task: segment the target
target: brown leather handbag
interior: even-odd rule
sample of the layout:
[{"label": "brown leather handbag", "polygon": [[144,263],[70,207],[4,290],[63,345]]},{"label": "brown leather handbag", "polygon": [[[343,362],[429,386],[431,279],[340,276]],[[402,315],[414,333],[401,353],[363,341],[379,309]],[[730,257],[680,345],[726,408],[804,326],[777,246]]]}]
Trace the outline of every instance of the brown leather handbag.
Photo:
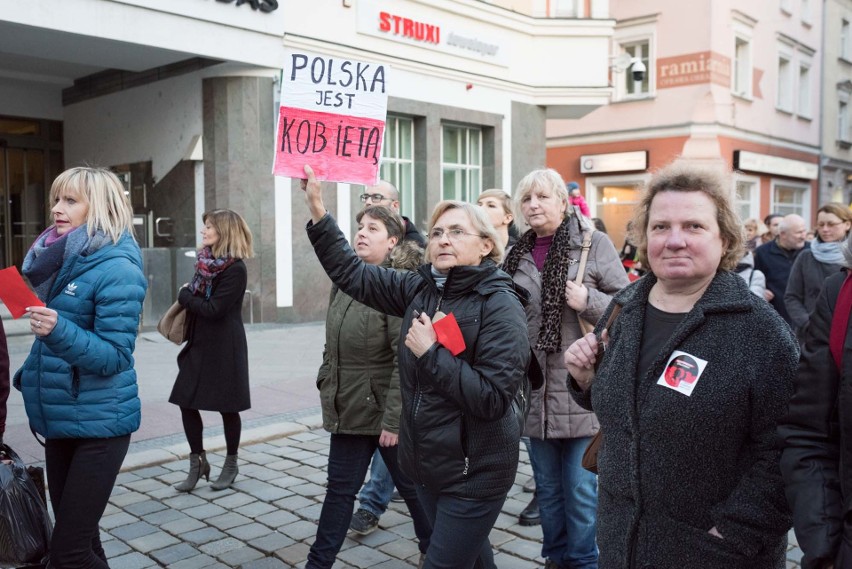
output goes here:
[{"label": "brown leather handbag", "polygon": [[[603,435],[602,429],[601,428],[591,439],[588,446],[581,459],[581,466],[585,469],[595,474],[598,474],[598,465],[597,467],[599,449],[602,443]],[[621,305],[615,304],[605,326],[601,331],[601,335],[611,327],[621,310]],[[598,340],[598,355],[595,367],[596,371],[601,359],[605,348],[599,335]]]}]

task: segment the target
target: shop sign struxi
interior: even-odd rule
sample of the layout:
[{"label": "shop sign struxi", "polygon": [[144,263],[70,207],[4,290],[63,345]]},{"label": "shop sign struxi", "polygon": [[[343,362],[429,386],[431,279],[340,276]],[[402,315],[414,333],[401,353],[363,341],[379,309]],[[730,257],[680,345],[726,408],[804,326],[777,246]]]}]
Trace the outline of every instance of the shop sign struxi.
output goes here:
[{"label": "shop sign struxi", "polygon": [[245,4],[250,5],[252,9],[256,11],[258,10],[265,13],[269,13],[278,9],[278,0],[215,0],[218,2],[229,4],[234,4],[237,6],[241,6]]}]

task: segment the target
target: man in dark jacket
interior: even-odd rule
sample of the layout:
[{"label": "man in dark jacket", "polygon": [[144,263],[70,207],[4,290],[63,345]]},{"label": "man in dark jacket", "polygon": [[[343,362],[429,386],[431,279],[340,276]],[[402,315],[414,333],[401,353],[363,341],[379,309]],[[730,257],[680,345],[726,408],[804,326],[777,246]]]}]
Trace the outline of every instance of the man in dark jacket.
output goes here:
[{"label": "man in dark jacket", "polygon": [[804,218],[791,213],[783,218],[779,226],[779,234],[777,238],[757,248],[754,253],[755,257],[755,269],[763,272],[766,278],[766,298],[787,323],[792,324],[784,301],[784,297],[791,269],[796,258],[801,251],[809,247],[805,239],[806,229]]},{"label": "man in dark jacket", "polygon": [[382,205],[391,209],[400,214],[405,224],[405,232],[403,240],[416,242],[421,248],[425,249],[426,245],[425,239],[412,222],[406,217],[401,215],[400,208],[399,193],[396,187],[387,181],[382,180],[376,185],[366,188],[365,193],[360,196],[361,201],[365,207],[368,205]]}]

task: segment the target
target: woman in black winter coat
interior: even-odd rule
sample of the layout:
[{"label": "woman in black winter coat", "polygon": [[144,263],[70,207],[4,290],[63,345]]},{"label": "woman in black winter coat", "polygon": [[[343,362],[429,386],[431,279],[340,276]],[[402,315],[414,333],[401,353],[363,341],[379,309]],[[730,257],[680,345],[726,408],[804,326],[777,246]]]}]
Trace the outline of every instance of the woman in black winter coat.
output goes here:
[{"label": "woman in black winter coat", "polygon": [[852,252],[847,238],[843,264],[848,269],[826,279],[804,331],[801,358],[787,415],[779,422],[779,433],[785,443],[780,466],[786,483],[787,498],[793,512],[793,524],[799,545],[803,552],[802,565],[804,569],[852,569],[852,404],[852,333],[848,330],[852,320],[849,315],[852,304],[852,279],[847,275],[852,263]]},{"label": "woman in black winter coat", "polygon": [[[597,357],[598,339],[590,333],[569,346],[565,358],[577,402],[594,408],[604,434],[597,461],[599,475],[598,540],[600,569],[784,569],[789,516],[779,465],[780,451],[776,425],[790,394],[798,356],[797,344],[790,330],[770,305],[749,291],[743,279],[732,272],[743,252],[741,224],[728,199],[730,184],[718,173],[679,163],[657,172],[636,212],[635,225],[639,256],[649,273],[617,294],[597,328],[607,346],[602,358]],[[613,310],[622,308],[606,334],[601,333]]]},{"label": "woman in black winter coat", "polygon": [[223,469],[211,489],[220,490],[230,487],[238,473],[237,459],[241,430],[240,412],[250,408],[247,344],[242,317],[242,305],[247,283],[247,269],[242,259],[253,256],[251,231],[243,218],[232,210],[214,210],[203,214],[202,246],[199,250],[195,275],[190,283],[181,288],[178,301],[187,311],[188,322],[187,343],[178,356],[179,372],[169,400],[180,407],[184,428],[190,447],[190,469],[187,479],[174,487],[179,491],[190,492],[202,475],[209,481],[210,468],[203,446],[203,424],[199,410],[216,411],[222,414],[227,453]]},{"label": "woman in black winter coat", "polygon": [[426,258],[431,263],[405,274],[359,261],[323,204],[319,184],[309,166],[304,167],[308,178],[302,181],[312,218],[307,230],[317,256],[335,285],[359,302],[390,315],[402,317],[398,358],[402,404],[398,453],[401,469],[416,484],[418,497],[434,529],[423,567],[494,568],[488,536],[516,476],[521,419],[514,401],[526,373],[530,352],[521,297],[509,277],[496,267],[504,249],[493,228],[478,206],[449,200],[438,204],[431,218]]}]

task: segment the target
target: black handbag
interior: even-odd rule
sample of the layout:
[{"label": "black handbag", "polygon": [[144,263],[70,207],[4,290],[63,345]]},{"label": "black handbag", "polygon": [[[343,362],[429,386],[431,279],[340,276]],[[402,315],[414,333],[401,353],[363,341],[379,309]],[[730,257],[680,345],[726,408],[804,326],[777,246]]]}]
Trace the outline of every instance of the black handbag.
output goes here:
[{"label": "black handbag", "polygon": [[53,526],[46,506],[26,466],[17,454],[8,445],[2,444],[0,448],[0,567],[19,566],[46,563]]}]

